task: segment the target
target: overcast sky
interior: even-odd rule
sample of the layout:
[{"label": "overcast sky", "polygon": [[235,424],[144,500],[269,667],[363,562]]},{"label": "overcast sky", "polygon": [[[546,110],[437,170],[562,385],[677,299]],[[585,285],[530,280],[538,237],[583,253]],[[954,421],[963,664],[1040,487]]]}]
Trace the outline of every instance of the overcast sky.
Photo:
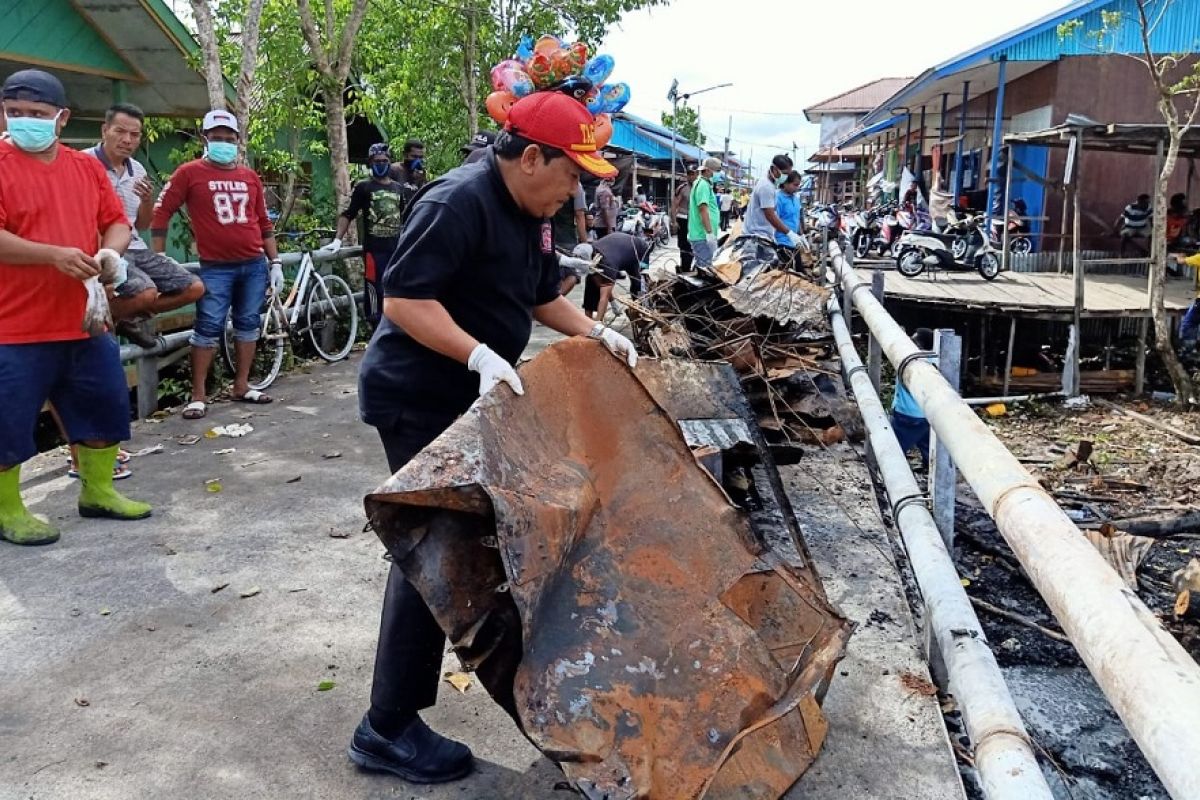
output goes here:
[{"label": "overcast sky", "polygon": [[627,110],[656,122],[671,103],[665,98],[674,77],[679,80],[681,93],[729,82],[734,86],[695,96],[691,103],[700,108],[707,149],[721,149],[732,114],[732,149],[743,158],[762,157],[790,148],[794,140],[803,159],[818,145],[817,127],[806,122],[801,109],[880,77],[911,76],[1062,7],[1066,0],[1005,0],[1001,2],[948,4],[931,0],[843,0],[831,4],[784,3],[779,0],[670,0],[669,4],[632,13],[611,30],[600,49],[616,59],[612,80],[629,82],[633,96]]}]

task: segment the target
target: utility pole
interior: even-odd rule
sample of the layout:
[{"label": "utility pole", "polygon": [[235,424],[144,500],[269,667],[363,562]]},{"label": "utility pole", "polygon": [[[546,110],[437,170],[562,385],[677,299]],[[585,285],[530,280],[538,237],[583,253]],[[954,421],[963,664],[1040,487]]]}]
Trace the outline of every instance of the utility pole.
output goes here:
[{"label": "utility pole", "polygon": [[724,155],[725,159],[729,159],[731,151],[730,149],[731,145],[732,123],[732,115],[730,115],[728,119],[728,123],[727,136],[725,137],[724,150]]},{"label": "utility pole", "polygon": [[[727,83],[711,86],[694,92],[682,93],[678,92],[678,80],[674,79],[670,88],[667,97],[672,103],[671,146],[671,168],[670,183],[671,203],[674,202],[676,183],[676,159],[678,102],[681,96],[685,103],[692,96],[717,89],[729,87],[732,83]],[[697,112],[697,122],[700,120]]]}]

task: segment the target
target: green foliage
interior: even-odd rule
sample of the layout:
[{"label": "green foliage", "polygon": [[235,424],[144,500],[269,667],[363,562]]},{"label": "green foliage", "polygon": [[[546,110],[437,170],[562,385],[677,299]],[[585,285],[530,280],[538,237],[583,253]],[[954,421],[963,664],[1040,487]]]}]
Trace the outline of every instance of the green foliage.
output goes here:
[{"label": "green foliage", "polygon": [[679,139],[700,146],[704,145],[706,138],[700,129],[699,111],[684,102],[677,106],[677,119],[671,112],[663,112],[661,116],[662,125],[668,128],[672,127],[672,122],[677,121],[676,133]]},{"label": "green foliage", "polygon": [[[489,71],[494,64],[513,54],[522,36],[552,34],[596,44],[626,12],[659,4],[663,0],[569,0],[551,5],[537,0],[399,0],[387,3],[372,2],[355,42],[351,75],[345,96],[347,118],[363,114],[396,146],[408,138],[419,138],[427,144],[427,170],[436,176],[459,164],[459,149],[468,138],[473,110],[481,127],[494,127],[482,104],[491,90]],[[304,165],[328,155],[320,82],[301,33],[296,0],[266,0],[261,20],[259,55],[249,117],[247,150],[261,174],[279,177],[300,173]],[[232,79],[239,74],[242,51],[240,33],[248,0],[222,0],[212,3],[224,73]],[[288,229],[302,229],[310,218],[327,227],[335,211],[329,190],[315,188],[303,192]],[[331,0],[335,21],[343,21],[349,13],[351,0]],[[318,25],[324,29],[324,3],[313,3]],[[470,92],[466,75],[468,65],[474,78],[474,93]],[[174,125],[154,129],[153,136],[166,135]]]}]

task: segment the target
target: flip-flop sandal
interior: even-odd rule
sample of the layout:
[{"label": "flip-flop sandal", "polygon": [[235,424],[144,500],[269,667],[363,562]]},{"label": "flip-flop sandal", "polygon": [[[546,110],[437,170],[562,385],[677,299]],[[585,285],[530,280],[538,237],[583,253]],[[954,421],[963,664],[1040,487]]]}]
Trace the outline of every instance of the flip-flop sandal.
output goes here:
[{"label": "flip-flop sandal", "polygon": [[235,402],[254,404],[268,404],[273,402],[273,398],[258,390],[254,389],[250,389],[243,395],[234,395],[230,398]]},{"label": "flip-flop sandal", "polygon": [[206,403],[199,401],[193,401],[186,405],[182,413],[183,419],[194,420],[206,417]]},{"label": "flip-flop sandal", "polygon": [[[133,472],[126,466],[118,461],[114,463],[113,475],[112,479],[115,481],[132,477]],[[68,471],[68,476],[75,479],[79,479],[79,473],[72,463]]]}]

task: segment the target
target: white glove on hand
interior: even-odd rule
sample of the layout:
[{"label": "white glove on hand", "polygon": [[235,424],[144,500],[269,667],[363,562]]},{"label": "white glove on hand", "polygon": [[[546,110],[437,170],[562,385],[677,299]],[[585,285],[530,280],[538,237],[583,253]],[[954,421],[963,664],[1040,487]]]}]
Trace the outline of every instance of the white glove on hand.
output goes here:
[{"label": "white glove on hand", "polygon": [[468,368],[480,375],[479,395],[484,396],[494,387],[501,382],[507,383],[517,395],[524,395],[522,382],[512,366],[485,344],[480,343],[471,353],[467,363]]},{"label": "white glove on hand", "polygon": [[319,248],[319,252],[328,253],[335,253],[342,248],[342,239],[334,238],[331,242],[324,246]]},{"label": "white glove on hand", "polygon": [[100,282],[104,284],[116,284],[124,281],[123,273],[127,274],[127,266],[123,268],[124,259],[115,250],[104,248],[95,253],[94,259],[100,265]]},{"label": "white glove on hand", "polygon": [[590,262],[594,256],[594,251],[592,245],[587,243],[580,243],[573,250],[572,255],[576,258]]},{"label": "white glove on hand", "polygon": [[633,342],[611,328],[596,326],[588,337],[600,340],[611,353],[624,360],[630,368],[636,367],[638,356]]},{"label": "white glove on hand", "polygon": [[796,231],[790,231],[785,235],[791,247],[796,248],[800,246],[803,241],[802,237]]},{"label": "white glove on hand", "polygon": [[576,276],[581,279],[589,273],[592,261],[581,258],[559,255],[558,262],[560,266],[569,270]]},{"label": "white glove on hand", "polygon": [[713,246],[716,247],[718,239],[716,232],[708,232],[705,237],[707,242]]},{"label": "white glove on hand", "polygon": [[269,281],[271,291],[276,294],[280,294],[284,288],[285,280],[282,265],[277,262],[272,262],[270,266]]}]

